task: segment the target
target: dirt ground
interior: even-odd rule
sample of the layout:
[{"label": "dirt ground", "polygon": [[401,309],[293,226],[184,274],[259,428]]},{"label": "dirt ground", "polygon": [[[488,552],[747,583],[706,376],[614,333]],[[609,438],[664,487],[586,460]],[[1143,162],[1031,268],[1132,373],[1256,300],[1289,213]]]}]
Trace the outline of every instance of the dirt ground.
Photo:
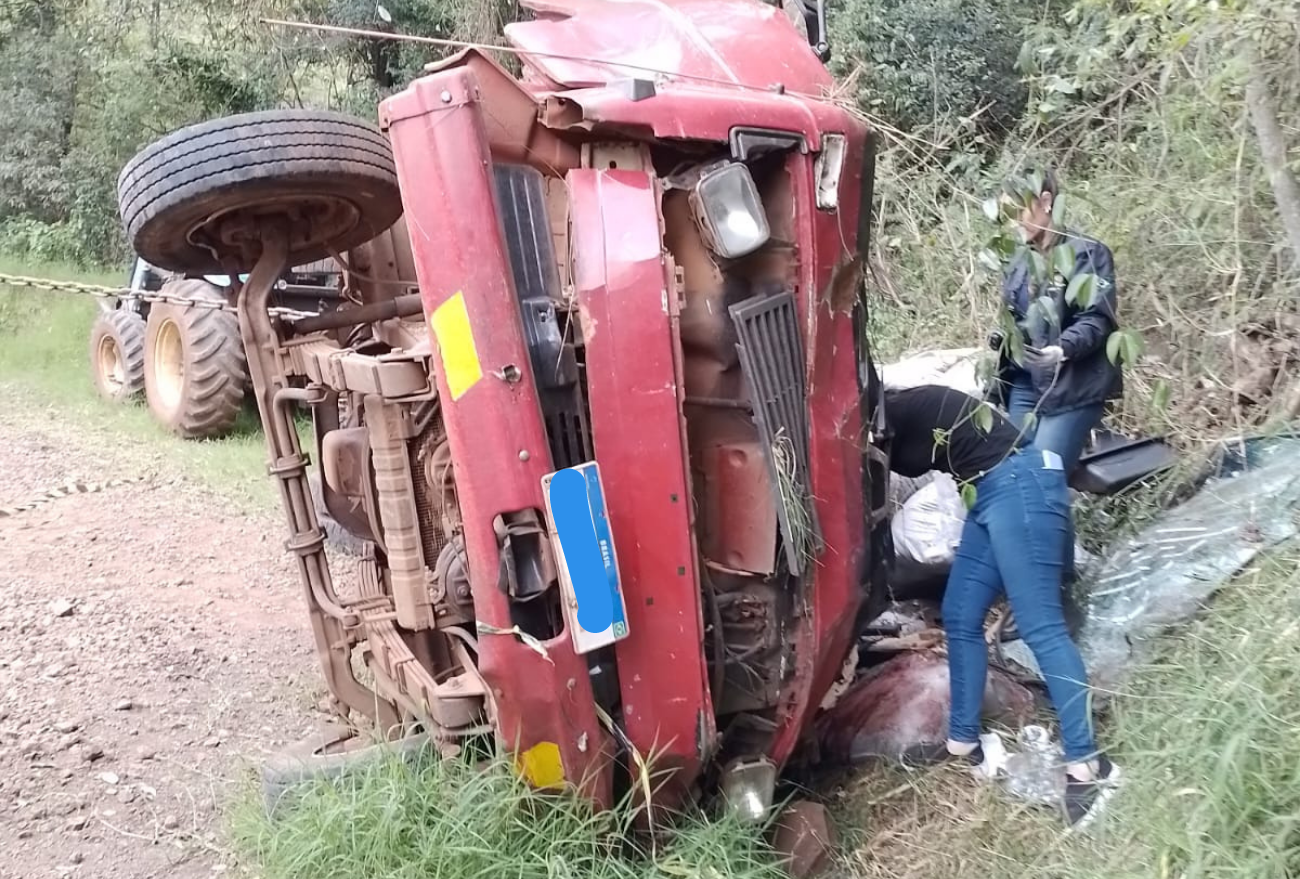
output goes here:
[{"label": "dirt ground", "polygon": [[0,879],[47,877],[209,877],[235,871],[221,833],[225,810],[265,753],[307,734],[325,718],[314,707],[323,695],[290,560],[282,550],[283,523],[269,514],[243,517],[218,496],[167,470],[166,461],[124,448],[110,436],[68,438],[67,426],[45,412],[0,421],[0,506],[15,505],[70,479],[103,479],[161,470],[150,482],[58,499],[38,509],[0,520],[0,868]]}]

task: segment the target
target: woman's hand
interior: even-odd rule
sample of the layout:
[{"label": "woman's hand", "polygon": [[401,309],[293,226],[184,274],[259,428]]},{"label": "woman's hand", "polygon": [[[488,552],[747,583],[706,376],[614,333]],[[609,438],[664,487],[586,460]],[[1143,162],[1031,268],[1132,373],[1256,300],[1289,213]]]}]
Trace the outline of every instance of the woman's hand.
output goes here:
[{"label": "woman's hand", "polygon": [[1043,370],[1053,370],[1067,359],[1063,347],[1056,345],[1050,345],[1042,348],[1037,348],[1026,346],[1024,356],[1025,364],[1032,368]]}]

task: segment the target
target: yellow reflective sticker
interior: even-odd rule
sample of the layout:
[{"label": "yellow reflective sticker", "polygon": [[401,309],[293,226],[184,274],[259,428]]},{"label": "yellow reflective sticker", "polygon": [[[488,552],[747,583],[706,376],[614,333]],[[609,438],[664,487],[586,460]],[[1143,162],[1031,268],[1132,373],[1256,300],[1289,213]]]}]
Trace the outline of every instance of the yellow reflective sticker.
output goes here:
[{"label": "yellow reflective sticker", "polygon": [[516,768],[520,775],[534,787],[541,789],[562,787],[565,780],[564,769],[558,744],[551,742],[541,742],[517,755],[516,760]]},{"label": "yellow reflective sticker", "polygon": [[457,400],[482,378],[482,371],[464,298],[462,292],[457,292],[436,308],[430,319],[430,324],[439,348],[447,384],[453,400]]}]

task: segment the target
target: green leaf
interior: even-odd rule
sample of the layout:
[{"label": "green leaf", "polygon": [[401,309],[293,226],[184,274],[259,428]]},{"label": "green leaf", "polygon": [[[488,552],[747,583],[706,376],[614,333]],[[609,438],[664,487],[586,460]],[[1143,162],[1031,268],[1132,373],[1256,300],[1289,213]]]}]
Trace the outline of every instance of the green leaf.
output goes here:
[{"label": "green leaf", "polygon": [[1036,317],[1041,321],[1049,326],[1057,329],[1061,328],[1061,317],[1058,311],[1056,302],[1050,296],[1041,296],[1031,302],[1028,310],[1029,316]]},{"label": "green leaf", "polygon": [[1097,279],[1094,274],[1086,272],[1077,274],[1071,278],[1064,297],[1068,303],[1076,304],[1085,309],[1090,306],[1096,291]]},{"label": "green leaf", "polygon": [[941,428],[935,428],[933,431],[933,440],[935,449],[941,448],[947,445],[948,439],[948,431]]},{"label": "green leaf", "polygon": [[1024,341],[1020,327],[1017,325],[1015,316],[1009,309],[1005,309],[998,315],[1003,337],[1000,353],[1005,354],[1016,364],[1023,365],[1024,359]]},{"label": "green leaf", "polygon": [[982,402],[972,413],[972,419],[977,429],[986,435],[990,433],[994,425],[994,413],[992,407],[986,402]]},{"label": "green leaf", "polygon": [[1065,196],[1058,193],[1055,197],[1052,208],[1052,220],[1055,225],[1062,225],[1065,211],[1064,207],[1065,201]]},{"label": "green leaf", "polygon": [[1006,261],[1014,258],[1018,250],[1021,246],[1013,235],[1005,234],[1000,234],[994,238],[989,242],[989,246],[1002,260]]},{"label": "green leaf", "polygon": [[986,248],[979,253],[977,258],[980,265],[992,272],[999,273],[1002,271],[1003,265],[1001,260],[996,252],[990,248]]},{"label": "green leaf", "polygon": [[1073,246],[1067,242],[1062,242],[1054,247],[1052,253],[1053,270],[1067,280],[1071,278],[1074,273],[1076,256]]},{"label": "green leaf", "polygon": [[1136,366],[1145,350],[1145,344],[1141,334],[1134,330],[1122,330],[1122,338],[1121,355],[1125,367]]},{"label": "green leaf", "polygon": [[1034,280],[1041,283],[1047,279],[1047,263],[1045,258],[1037,250],[1030,250],[1028,253],[1030,272]]},{"label": "green leaf", "polygon": [[1106,349],[1107,358],[1113,364],[1118,364],[1123,340],[1120,331],[1115,331],[1110,334],[1107,340]]},{"label": "green leaf", "polygon": [[997,198],[989,198],[984,201],[982,205],[983,212],[989,221],[993,222],[997,222],[1000,216],[1000,208]]},{"label": "green leaf", "polygon": [[962,500],[967,510],[973,509],[977,499],[977,492],[976,487],[973,483],[963,482],[960,488],[960,492]]},{"label": "green leaf", "polygon": [[1025,414],[1021,428],[1022,432],[1027,435],[1034,432],[1038,422],[1038,416],[1036,411],[1032,411]]},{"label": "green leaf", "polygon": [[1171,396],[1171,388],[1167,381],[1162,379],[1157,381],[1154,387],[1152,395],[1152,408],[1156,413],[1161,414],[1167,411]]}]

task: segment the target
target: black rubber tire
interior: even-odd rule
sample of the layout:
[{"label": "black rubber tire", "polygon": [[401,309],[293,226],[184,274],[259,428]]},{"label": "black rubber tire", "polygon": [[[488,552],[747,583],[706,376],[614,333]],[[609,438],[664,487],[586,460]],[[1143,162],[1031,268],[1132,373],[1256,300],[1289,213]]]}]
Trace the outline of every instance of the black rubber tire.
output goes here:
[{"label": "black rubber tire", "polygon": [[124,309],[109,311],[99,310],[91,326],[89,348],[92,380],[99,395],[112,402],[123,403],[137,399],[145,392],[145,320],[137,313]]},{"label": "black rubber tire", "polygon": [[327,547],[349,556],[362,556],[367,542],[342,526],[338,521],[333,518],[324,503],[320,477],[316,472],[308,475],[308,482],[319,523],[325,535]]},{"label": "black rubber tire", "polygon": [[261,784],[266,813],[271,816],[297,788],[322,780],[334,781],[387,757],[413,762],[429,751],[432,742],[426,734],[417,733],[395,741],[374,742],[350,731],[335,723],[320,733],[270,756],[262,765]]},{"label": "black rubber tire", "polygon": [[[124,167],[118,179],[119,210],[129,240],[138,254],[158,267],[187,273],[223,273],[227,270],[212,252],[194,242],[214,216],[291,214],[290,266],[309,263],[364,243],[388,229],[403,212],[395,167],[388,139],[373,123],[335,112],[295,109],[254,112],[221,118],[180,129],[145,148]],[[249,257],[222,251],[244,271],[252,268]]]},{"label": "black rubber tire", "polygon": [[[152,307],[146,324],[144,362],[145,386],[149,406],[155,418],[172,432],[185,439],[203,439],[221,436],[229,432],[239,416],[248,380],[246,362],[237,316],[232,312],[157,302]],[[175,279],[164,285],[163,292],[192,299],[226,299],[221,290],[201,279]],[[165,365],[167,351],[174,351],[179,345],[178,359],[170,366]],[[168,327],[174,327],[179,339],[173,338]]]}]

